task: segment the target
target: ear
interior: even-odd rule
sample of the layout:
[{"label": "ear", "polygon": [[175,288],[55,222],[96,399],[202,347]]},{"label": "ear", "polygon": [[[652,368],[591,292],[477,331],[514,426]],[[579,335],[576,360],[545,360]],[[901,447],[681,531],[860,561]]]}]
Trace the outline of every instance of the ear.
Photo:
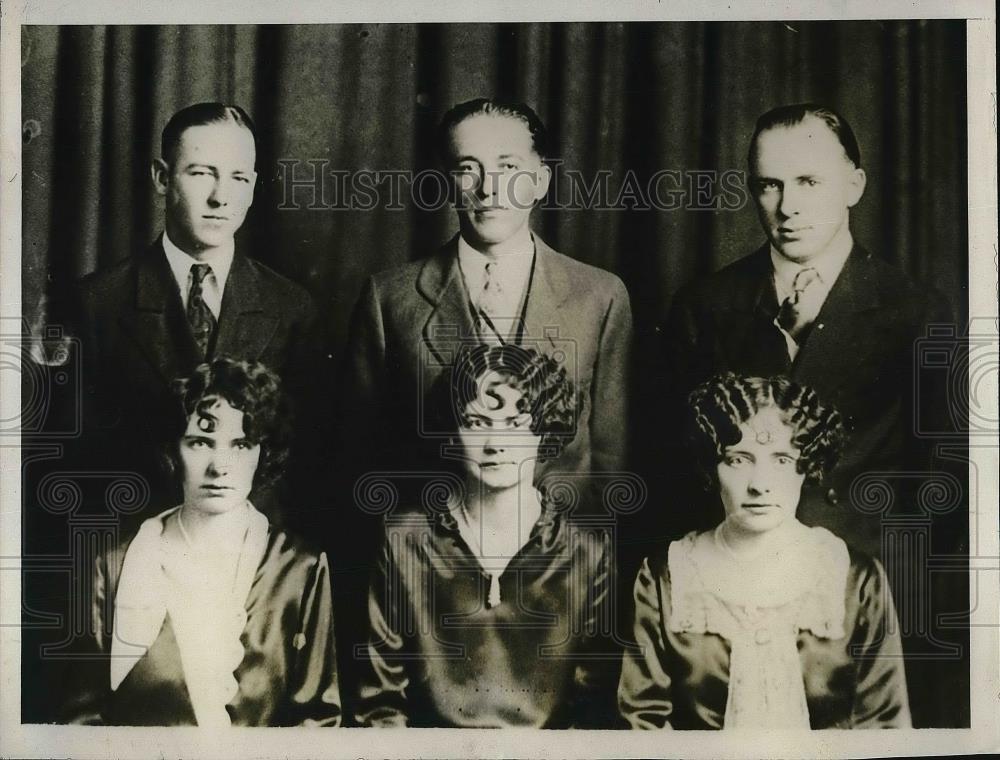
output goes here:
[{"label": "ear", "polygon": [[170,168],[166,162],[162,159],[154,159],[151,163],[151,176],[152,182],[156,191],[159,195],[165,195],[168,189],[170,180],[169,176]]},{"label": "ear", "polygon": [[854,207],[860,200],[865,190],[867,181],[866,174],[863,169],[855,167],[850,173],[848,180],[848,193],[847,204],[848,208]]},{"label": "ear", "polygon": [[535,202],[541,202],[545,197],[548,191],[552,175],[552,169],[542,161],[536,173],[534,197]]}]

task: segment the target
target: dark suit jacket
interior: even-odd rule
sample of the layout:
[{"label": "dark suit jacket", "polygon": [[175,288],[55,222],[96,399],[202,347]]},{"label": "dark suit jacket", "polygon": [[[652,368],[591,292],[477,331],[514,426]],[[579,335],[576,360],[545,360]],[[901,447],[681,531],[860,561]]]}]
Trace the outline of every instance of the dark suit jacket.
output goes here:
[{"label": "dark suit jacket", "polygon": [[[446,440],[434,409],[426,408],[426,396],[444,370],[450,366],[459,347],[477,341],[457,257],[457,236],[430,258],[375,275],[365,285],[352,319],[347,356],[344,401],[349,405],[348,446],[357,449],[374,436],[375,456],[364,464],[399,471],[415,465],[440,468],[440,445]],[[561,359],[577,388],[581,401],[575,436],[557,459],[540,465],[540,471],[583,473],[621,470],[625,462],[626,385],[632,326],[628,293],[617,276],[557,253],[535,235],[536,259],[526,306],[523,344]]]},{"label": "dark suit jacket", "polygon": [[884,513],[866,514],[851,505],[850,486],[856,477],[865,473],[917,469],[927,471],[928,453],[915,436],[915,404],[944,404],[930,377],[915,378],[915,348],[930,324],[952,322],[942,297],[914,282],[904,273],[856,245],[817,316],[812,332],[791,363],[782,334],[773,323],[778,307],[767,245],[754,253],[681,290],[676,296],[665,335],[672,400],[678,407],[692,388],[716,373],[725,371],[764,376],[784,374],[815,389],[823,400],[838,406],[851,435],[841,461],[821,492],[806,491],[799,515],[807,523],[823,525],[868,553],[881,557],[880,532]]},{"label": "dark suit jacket", "polygon": [[[87,466],[107,470],[131,470],[151,479],[153,508],[169,504],[168,486],[160,471],[158,459],[173,378],[188,375],[202,361],[185,317],[180,295],[159,239],[143,254],[86,277],[79,284],[73,318],[75,335],[81,340],[84,390],[84,441]],[[309,374],[317,353],[313,339],[314,309],[306,290],[263,265],[237,252],[225,285],[213,356],[226,355],[237,359],[262,361],[281,375],[295,398],[297,386],[313,381]]]}]

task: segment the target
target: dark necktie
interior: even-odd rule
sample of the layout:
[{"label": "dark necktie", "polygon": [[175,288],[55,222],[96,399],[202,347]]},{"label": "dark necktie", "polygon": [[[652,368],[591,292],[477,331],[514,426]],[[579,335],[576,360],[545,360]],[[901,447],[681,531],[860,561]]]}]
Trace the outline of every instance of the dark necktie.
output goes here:
[{"label": "dark necktie", "polygon": [[192,264],[191,269],[191,275],[192,281],[187,304],[187,319],[203,359],[208,355],[217,322],[215,317],[205,302],[203,297],[202,282],[211,271],[210,264]]},{"label": "dark necktie", "polygon": [[816,268],[808,267],[799,271],[795,277],[792,286],[793,294],[785,299],[781,304],[777,318],[778,324],[801,345],[807,338],[812,322],[812,317],[802,313],[802,296],[806,289],[820,277]]}]

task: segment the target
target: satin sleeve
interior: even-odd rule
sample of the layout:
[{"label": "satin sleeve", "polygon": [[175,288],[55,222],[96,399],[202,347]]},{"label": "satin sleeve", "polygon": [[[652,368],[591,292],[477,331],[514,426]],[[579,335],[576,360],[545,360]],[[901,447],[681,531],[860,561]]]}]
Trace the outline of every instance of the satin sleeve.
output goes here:
[{"label": "satin sleeve", "polygon": [[330,571],[326,553],[320,553],[303,590],[298,631],[293,637],[292,645],[296,652],[294,674],[289,685],[290,714],[293,724],[312,726],[339,726],[343,720],[339,690],[334,631]]},{"label": "satin sleeve", "polygon": [[622,669],[618,690],[618,707],[621,715],[633,729],[671,729],[669,721],[673,708],[671,697],[671,681],[664,666],[666,647],[663,629],[662,605],[660,584],[652,572],[647,558],[643,562],[636,579],[634,589],[634,636],[638,648],[625,650],[622,662]]},{"label": "satin sleeve", "polygon": [[911,721],[898,619],[885,571],[878,559],[872,559],[860,586],[858,620],[853,643],[858,647],[856,687],[851,712],[851,728],[911,728]]},{"label": "satin sleeve", "polygon": [[360,680],[358,704],[355,717],[358,725],[368,727],[400,727],[408,725],[407,694],[408,679],[401,656],[404,646],[404,639],[400,629],[400,606],[405,587],[399,575],[387,537],[378,563],[372,575],[368,598],[369,620],[369,635],[364,651],[365,655],[361,664],[362,672]]}]

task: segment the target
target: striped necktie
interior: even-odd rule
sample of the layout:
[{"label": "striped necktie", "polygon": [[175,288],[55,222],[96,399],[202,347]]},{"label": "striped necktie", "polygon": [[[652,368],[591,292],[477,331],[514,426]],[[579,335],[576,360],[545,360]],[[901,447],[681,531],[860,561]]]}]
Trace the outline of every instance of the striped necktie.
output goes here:
[{"label": "striped necktie", "polygon": [[204,280],[212,271],[210,265],[201,263],[191,265],[191,276],[192,280],[188,298],[186,314],[194,338],[198,346],[202,358],[208,358],[217,323],[216,318],[204,300],[202,286]]},{"label": "striped necktie", "polygon": [[814,267],[808,267],[799,271],[795,276],[792,287],[793,293],[782,302],[777,318],[778,324],[800,345],[806,340],[814,317],[803,312],[803,295],[809,286],[819,279],[819,272]]}]

